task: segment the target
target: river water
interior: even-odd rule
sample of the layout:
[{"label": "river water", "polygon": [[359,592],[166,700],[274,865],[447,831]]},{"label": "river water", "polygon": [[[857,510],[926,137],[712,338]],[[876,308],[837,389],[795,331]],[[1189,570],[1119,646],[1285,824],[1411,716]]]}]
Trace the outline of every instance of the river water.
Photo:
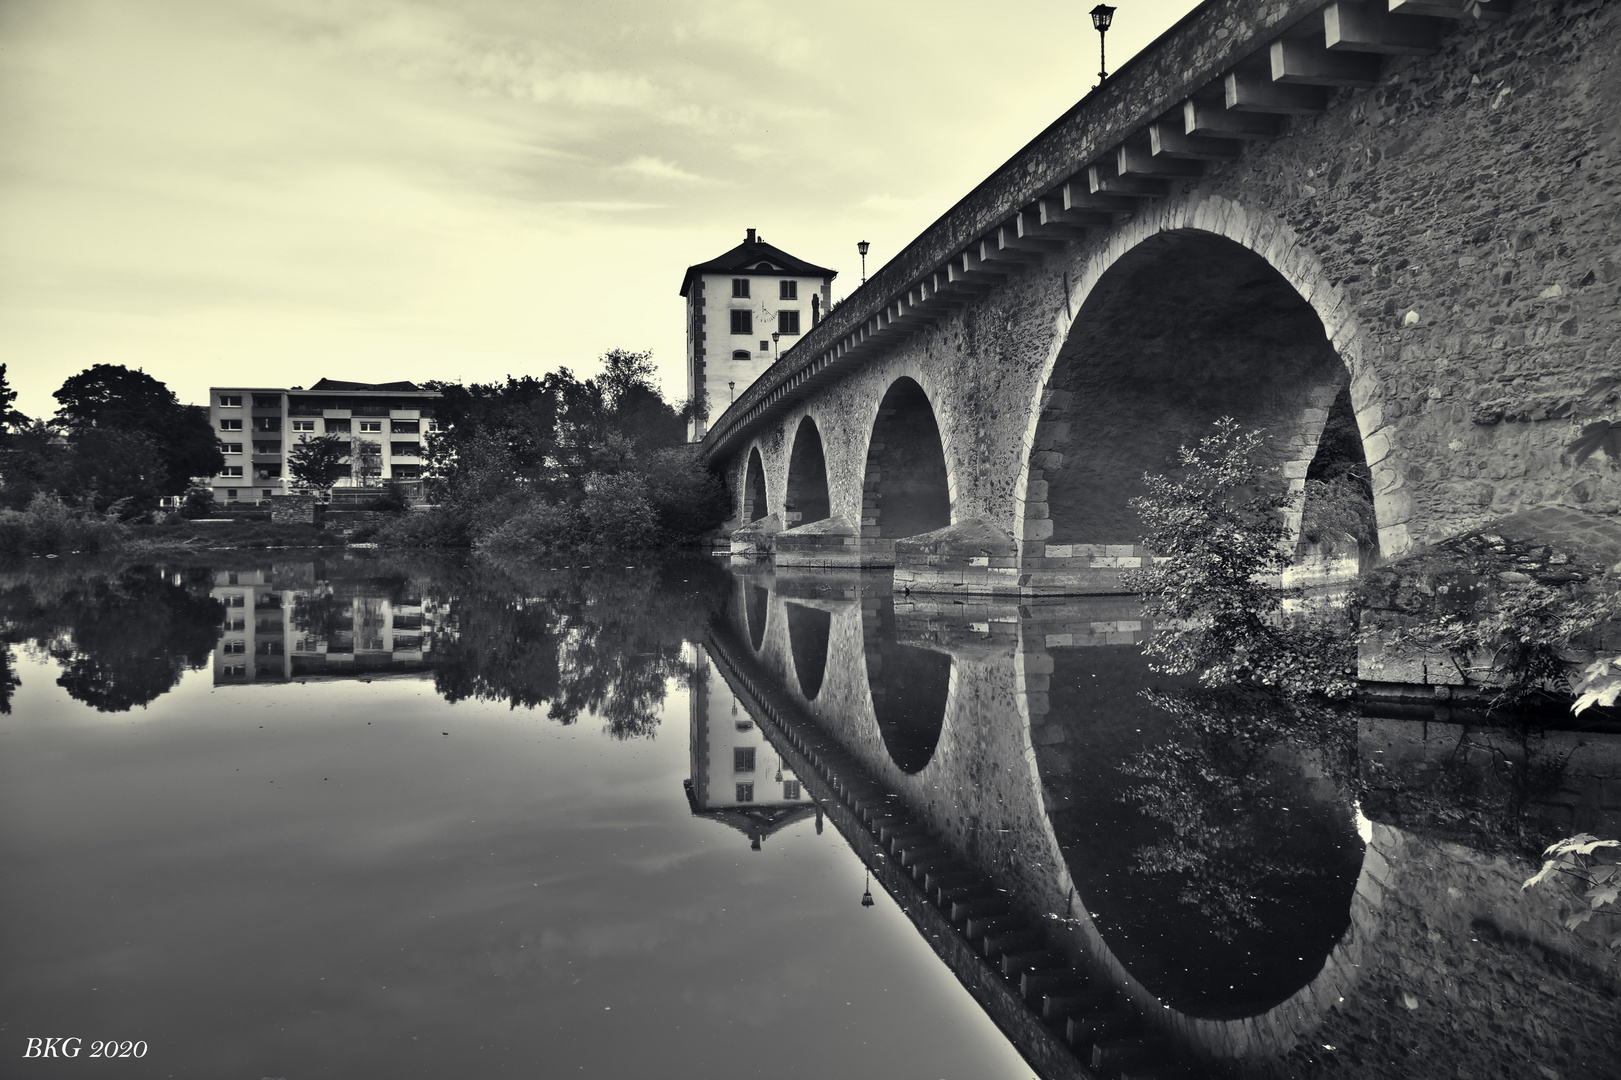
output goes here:
[{"label": "river water", "polygon": [[[715,561],[575,568],[298,554],[140,565],[33,562],[0,573],[6,652],[0,739],[0,1077],[1011,1077],[1109,1075],[1179,1061],[1200,1073],[1269,1076],[1617,1076],[1617,956],[1593,924],[1568,932],[1569,891],[1518,889],[1542,843],[1580,829],[1621,833],[1621,749],[1612,735],[1483,727],[1448,716],[1330,716],[1288,726],[1255,700],[1204,696],[1150,673],[1137,649],[1150,627],[1121,599],[979,605],[893,594],[885,577],[734,569]],[[982,921],[956,920],[938,881]],[[106,1040],[133,1056],[91,1058]]]}]

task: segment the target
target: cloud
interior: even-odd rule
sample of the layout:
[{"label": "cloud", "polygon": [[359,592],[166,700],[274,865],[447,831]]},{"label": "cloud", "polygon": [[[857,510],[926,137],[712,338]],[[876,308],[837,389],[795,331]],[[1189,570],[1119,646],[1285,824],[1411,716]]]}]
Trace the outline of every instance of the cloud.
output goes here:
[{"label": "cloud", "polygon": [[653,156],[640,155],[619,166],[621,170],[658,180],[672,180],[687,183],[705,183],[704,178],[689,172],[672,163]]}]

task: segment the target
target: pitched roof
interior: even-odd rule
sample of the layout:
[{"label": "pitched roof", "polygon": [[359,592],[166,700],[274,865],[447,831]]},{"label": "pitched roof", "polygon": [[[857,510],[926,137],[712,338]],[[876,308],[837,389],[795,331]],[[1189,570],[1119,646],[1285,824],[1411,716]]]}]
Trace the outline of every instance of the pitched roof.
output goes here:
[{"label": "pitched roof", "polygon": [[399,381],[384,383],[366,383],[323,378],[303,392],[352,392],[356,391],[369,392],[424,392],[420,387],[408,381]]},{"label": "pitched roof", "polygon": [[681,286],[680,295],[686,297],[694,276],[703,273],[729,273],[741,276],[760,274],[833,278],[837,271],[805,262],[758,238],[751,228],[744,242],[714,259],[688,267]]}]

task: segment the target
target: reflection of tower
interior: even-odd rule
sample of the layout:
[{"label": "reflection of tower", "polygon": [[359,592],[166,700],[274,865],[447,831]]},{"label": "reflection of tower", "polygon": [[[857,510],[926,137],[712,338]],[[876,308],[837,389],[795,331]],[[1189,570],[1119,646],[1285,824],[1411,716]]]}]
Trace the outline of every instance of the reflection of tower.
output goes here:
[{"label": "reflection of tower", "polygon": [[[804,793],[799,778],[782,764],[781,756],[711,664],[704,648],[694,645],[692,685],[689,694],[690,741],[689,746],[690,777],[685,786],[692,812],[729,824],[749,837],[752,850],[760,850],[763,839],[796,821],[819,813]],[[767,763],[767,754],[777,759],[774,768]]]}]

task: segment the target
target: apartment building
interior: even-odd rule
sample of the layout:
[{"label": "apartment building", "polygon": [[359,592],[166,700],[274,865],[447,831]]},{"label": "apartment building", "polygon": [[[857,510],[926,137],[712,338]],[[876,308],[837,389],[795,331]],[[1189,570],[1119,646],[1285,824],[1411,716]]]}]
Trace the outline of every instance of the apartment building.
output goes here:
[{"label": "apartment building", "polygon": [[[679,293],[687,302],[687,399],[707,391],[711,416],[717,416],[760,375],[826,313],[831,303],[831,282],[838,272],[805,262],[765,242],[751,227],[744,242],[717,258],[688,267]],[[689,425],[689,438],[696,442],[707,432],[707,420],[697,417]]]},{"label": "apartment building", "polygon": [[[389,480],[415,480],[421,477],[425,436],[433,429],[433,408],[440,395],[409,382],[364,383],[324,378],[309,388],[213,387],[210,391],[210,419],[222,446],[226,464],[222,473],[211,480],[217,504],[253,502],[293,491],[286,455],[300,438],[334,434],[342,440],[349,457],[340,486],[374,486]],[[376,475],[365,475],[354,449],[361,439],[376,446]]]}]

